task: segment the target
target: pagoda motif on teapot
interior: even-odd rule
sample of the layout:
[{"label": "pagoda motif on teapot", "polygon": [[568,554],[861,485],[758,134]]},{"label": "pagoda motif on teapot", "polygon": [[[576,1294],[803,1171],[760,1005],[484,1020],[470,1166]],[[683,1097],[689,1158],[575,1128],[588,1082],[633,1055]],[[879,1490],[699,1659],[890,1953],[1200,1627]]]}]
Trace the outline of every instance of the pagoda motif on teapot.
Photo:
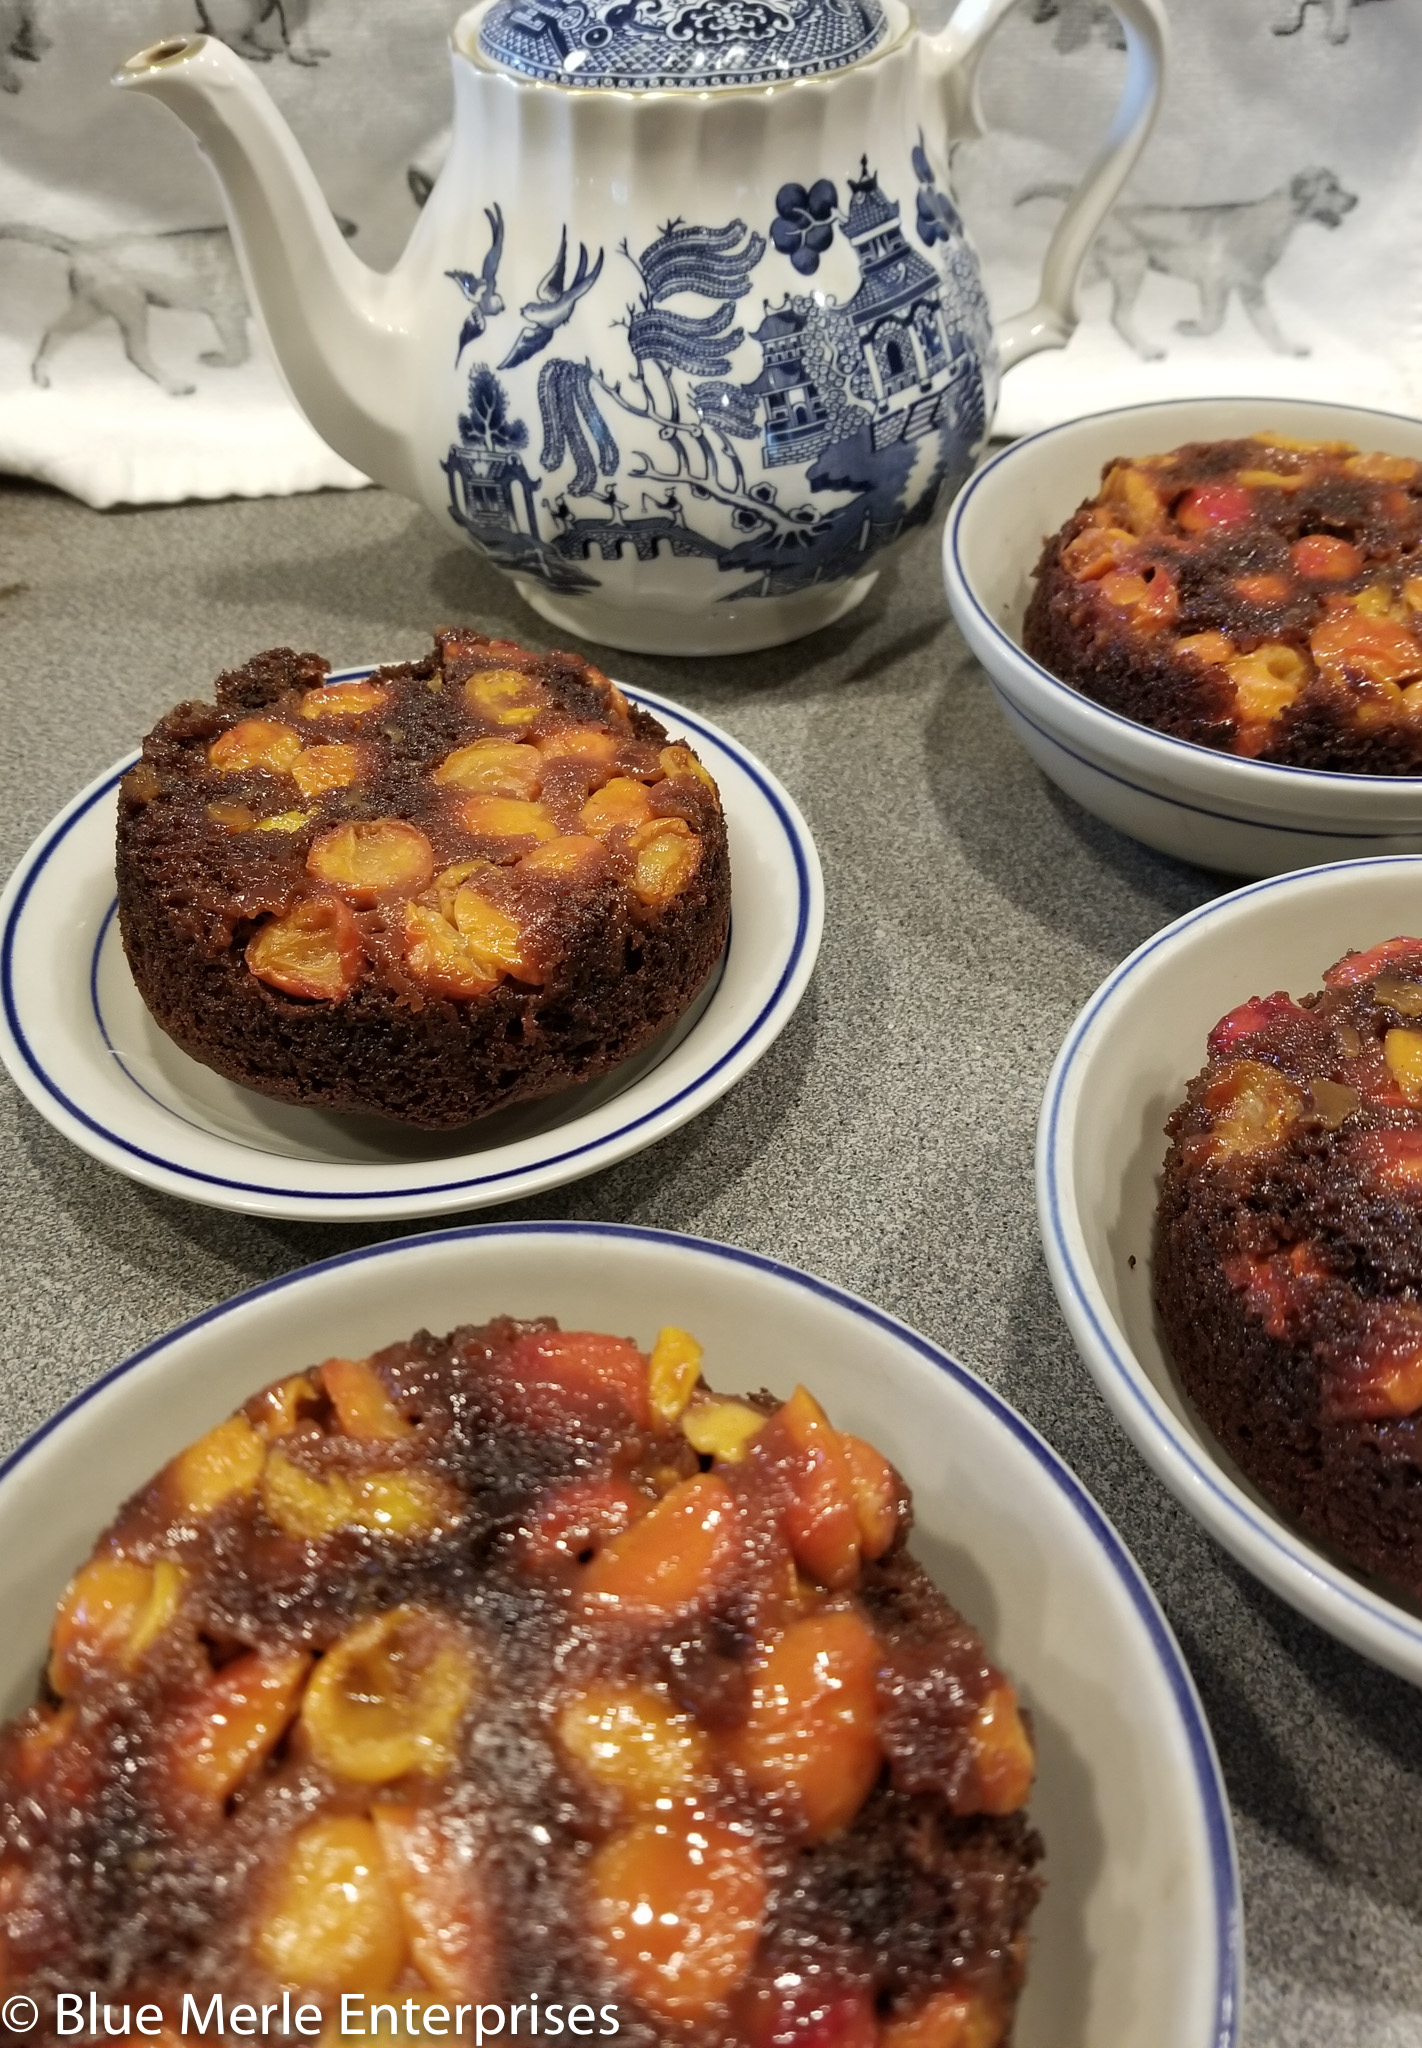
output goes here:
[{"label": "pagoda motif on teapot", "polygon": [[[865,158],[841,186],[829,177],[781,186],[770,221],[666,222],[642,247],[570,251],[565,227],[534,302],[506,308],[496,288],[503,214],[489,206],[490,247],[480,275],[451,271],[451,333],[467,398],[444,463],[451,516],[499,567],[571,594],[598,589],[610,564],[667,560],[704,563],[711,598],[777,597],[856,575],[889,542],[930,519],[941,492],[966,476],[985,437],[996,394],[997,360],[978,268],[952,199],[930,164],[921,139],[905,156],[899,199]],[[615,318],[591,323],[594,288],[604,278],[601,309],[623,299]],[[847,290],[827,290],[822,273],[834,251]]]}]

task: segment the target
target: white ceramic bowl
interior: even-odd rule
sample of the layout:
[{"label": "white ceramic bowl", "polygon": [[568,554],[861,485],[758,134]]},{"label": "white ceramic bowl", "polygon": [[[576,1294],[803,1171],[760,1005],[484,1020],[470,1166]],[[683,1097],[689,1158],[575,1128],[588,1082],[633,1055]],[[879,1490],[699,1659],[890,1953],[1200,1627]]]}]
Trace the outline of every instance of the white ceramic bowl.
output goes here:
[{"label": "white ceramic bowl", "polygon": [[1241,1957],[1238,1889],[1231,1828],[1211,1739],[1190,1676],[1156,1603],[1121,1541],[1065,1465],[1007,1405],[935,1346],[846,1293],[741,1250],[619,1226],[516,1224],[443,1233],[355,1252],[270,1283],[205,1314],[124,1363],[45,1426],[0,1470],[0,1713],[12,1714],[32,1695],[54,1599],[116,1506],[169,1456],[267,1380],[337,1351],[363,1353],[425,1325],[438,1331],[505,1311],[631,1334],[645,1344],[672,1320],[701,1336],[712,1382],[788,1392],[801,1377],[845,1426],[869,1435],[902,1469],[917,1494],[915,1550],[1019,1683],[1035,1719],[1041,1766],[1031,1812],[1048,1845],[1048,1889],[1036,1920],[1030,1984],[1016,2038],[1020,2048],[1231,2048],[1238,2038]]},{"label": "white ceramic bowl", "polygon": [[1020,647],[1021,625],[1043,543],[1099,485],[1103,465],[1116,456],[1164,452],[1191,440],[1237,437],[1266,428],[1307,439],[1346,439],[1359,445],[1422,458],[1422,421],[1377,411],[1297,400],[1229,398],[1173,401],[1124,408],[1072,421],[1015,442],[976,473],[957,498],[944,533],[944,571],[949,604],[968,645],[985,668],[1008,723],[1044,772],[1074,799],[1107,822],[1170,855],[1234,874],[1264,876],[1319,862],[1422,850],[1422,777],[1345,775],[1245,760],[1153,731],[1094,703],[1027,656]]},{"label": "white ceramic bowl", "polygon": [[1273,1590],[1340,1640],[1422,1686],[1422,1619],[1280,1517],[1243,1476],[1191,1409],[1166,1354],[1152,1302],[1151,1246],[1166,1119],[1206,1060],[1206,1034],[1224,1013],[1251,995],[1284,989],[1298,996],[1320,988],[1322,973],[1345,952],[1422,928],[1422,858],[1353,861],[1264,881],[1214,901],[1178,920],[1137,949],[1093,995],[1067,1036],[1048,1082],[1038,1131],[1037,1186],[1040,1224],[1051,1277],[1077,1346],[1119,1421],[1167,1485],[1217,1539]]}]

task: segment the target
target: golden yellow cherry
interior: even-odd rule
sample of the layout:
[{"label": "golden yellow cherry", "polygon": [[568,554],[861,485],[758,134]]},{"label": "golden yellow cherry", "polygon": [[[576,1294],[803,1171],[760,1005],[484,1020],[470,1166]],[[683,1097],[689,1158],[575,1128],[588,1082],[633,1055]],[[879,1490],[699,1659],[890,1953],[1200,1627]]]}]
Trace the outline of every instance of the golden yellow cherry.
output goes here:
[{"label": "golden yellow cherry", "polygon": [[398,1900],[385,1866],[376,1830],[368,1819],[345,1815],[317,1820],[298,1831],[277,1863],[266,1909],[255,1931],[254,1947],[260,1964],[281,1984],[332,1993],[382,1993],[393,1984],[405,1960],[406,1942]]},{"label": "golden yellow cherry", "polygon": [[466,799],[460,807],[460,816],[466,830],[476,837],[505,841],[532,839],[536,841],[552,840],[558,836],[558,827],[551,811],[540,802],[510,797],[475,795]]},{"label": "golden yellow cherry", "polygon": [[1422,1103],[1422,1031],[1405,1027],[1393,1027],[1387,1031],[1384,1040],[1384,1055],[1387,1066],[1402,1093],[1410,1103]]},{"label": "golden yellow cherry", "polygon": [[1122,527],[1092,525],[1086,528],[1063,548],[1062,563],[1077,580],[1094,580],[1104,577],[1136,552],[1139,544],[1137,536]]},{"label": "golden yellow cherry", "polygon": [[1165,520],[1165,506],[1158,489],[1139,468],[1119,462],[1109,472],[1102,491],[1102,497],[1114,507],[1122,525],[1138,536],[1143,536],[1162,526]]},{"label": "golden yellow cherry", "polygon": [[208,750],[208,762],[223,774],[257,770],[277,773],[288,772],[302,750],[303,742],[296,730],[283,722],[253,717],[241,720],[218,738]]},{"label": "golden yellow cherry", "polygon": [[474,673],[463,684],[464,699],[471,710],[483,720],[501,727],[525,727],[533,722],[547,703],[547,694],[534,678],[517,669],[495,668]]},{"label": "golden yellow cherry", "polygon": [[343,1001],[359,982],[365,969],[365,951],[352,911],[336,897],[301,898],[285,914],[262,925],[246,948],[245,960],[254,977],[290,995],[310,999]]},{"label": "golden yellow cherry", "polygon": [[381,1800],[370,1811],[392,1883],[399,1899],[412,1962],[428,1984],[447,1999],[477,2001],[496,1998],[499,1951],[497,1915],[480,1862],[468,1837],[461,1837],[440,1812]]},{"label": "golden yellow cherry", "polygon": [[614,777],[584,803],[580,812],[580,821],[586,833],[601,838],[620,828],[630,829],[646,821],[651,815],[650,799],[644,784],[627,777]]},{"label": "golden yellow cherry", "polygon": [[596,768],[609,767],[616,758],[620,742],[614,735],[597,726],[570,726],[542,736],[538,742],[539,751],[547,761],[572,759]]},{"label": "golden yellow cherry", "polygon": [[305,797],[310,799],[328,791],[349,786],[360,778],[364,760],[362,748],[354,744],[339,742],[308,747],[293,761],[290,771]]},{"label": "golden yellow cherry", "polygon": [[301,830],[312,818],[314,814],[298,810],[293,810],[268,816],[258,822],[256,829],[266,832],[282,832],[291,833]]},{"label": "golden yellow cherry", "polygon": [[293,1376],[266,1389],[248,1405],[253,1426],[264,1441],[271,1442],[290,1433],[296,1426],[303,1403],[315,1404],[316,1388],[310,1378],[302,1374]]},{"label": "golden yellow cherry", "polygon": [[300,1724],[316,1762],[336,1775],[367,1785],[388,1783],[409,1774],[438,1775],[453,1762],[455,1734],[476,1692],[477,1670],[472,1650],[461,1631],[442,1614],[406,1604],[358,1624],[325,1653],[307,1687]]},{"label": "golden yellow cherry", "polygon": [[679,1798],[705,1777],[710,1761],[709,1739],[691,1716],[675,1710],[661,1688],[618,1680],[600,1680],[566,1701],[556,1723],[559,1743],[583,1775],[636,1807],[654,1808],[659,1801]]},{"label": "golden yellow cherry", "polygon": [[538,797],[544,772],[544,756],[535,746],[489,737],[452,751],[434,769],[433,782],[475,794],[528,800]]},{"label": "golden yellow cherry", "polygon": [[294,1716],[312,1660],[305,1651],[251,1652],[222,1667],[175,1716],[169,1754],[174,1776],[185,1789],[220,1804],[270,1755]]},{"label": "golden yellow cherry", "polygon": [[[436,875],[432,887],[438,912],[452,925],[454,901],[460,887],[472,877],[479,874],[488,875],[498,871],[497,864],[486,859],[478,858],[457,862],[443,869]],[[428,903],[430,891],[425,898]]]},{"label": "golden yellow cherry", "polygon": [[451,899],[450,917],[427,905],[409,902],[405,909],[404,958],[409,972],[436,993],[454,1000],[471,1000],[489,993],[501,980],[501,972],[469,945],[451,921],[453,903]]},{"label": "golden yellow cherry", "polygon": [[1296,698],[1308,678],[1308,664],[1297,650],[1281,643],[1268,643],[1247,654],[1228,659],[1223,664],[1235,688],[1236,705],[1242,717],[1251,722],[1272,720]]},{"label": "golden yellow cherry", "polygon": [[1302,1092],[1275,1069],[1261,1062],[1240,1059],[1226,1066],[1206,1090],[1205,1103],[1212,1116],[1211,1147],[1215,1157],[1244,1156],[1281,1142],[1305,1109]]},{"label": "golden yellow cherry", "polygon": [[699,1379],[703,1347],[689,1333],[675,1326],[667,1326],[660,1331],[650,1357],[648,1372],[648,1392],[653,1414],[664,1423],[674,1422],[686,1407]]},{"label": "golden yellow cherry", "polygon": [[348,1529],[405,1538],[421,1537],[456,1524],[463,1510],[454,1488],[434,1474],[415,1467],[350,1475],[340,1471],[318,1476],[275,1448],[269,1453],[261,1482],[262,1507],[270,1519],[287,1534],[299,1539],[318,1540]]},{"label": "golden yellow cherry", "polygon": [[633,888],[640,900],[654,907],[670,902],[687,887],[700,866],[701,842],[681,818],[671,817],[649,821],[634,831],[629,841],[629,849],[635,857]]},{"label": "golden yellow cherry", "polygon": [[389,700],[390,690],[367,680],[354,680],[325,685],[305,691],[298,707],[301,717],[310,720],[325,717],[359,717],[382,708]]},{"label": "golden yellow cherry", "polygon": [[724,2001],[746,1975],[758,1945],[768,1892],[760,1853],[744,1833],[724,1823],[693,1815],[663,1820],[645,1820],[602,1844],[588,1866],[589,1912],[596,1940],[630,1993],[652,2009],[680,2021],[695,2021]]},{"label": "golden yellow cherry", "polygon": [[110,1552],[90,1560],[73,1578],[57,1609],[48,1674],[50,1685],[62,1698],[92,1665],[135,1665],[175,1618],[187,1576],[173,1560],[160,1558],[150,1565]]},{"label": "golden yellow cherry", "polygon": [[1035,1753],[1020,1712],[1015,1689],[1005,1680],[999,1680],[989,1691],[974,1716],[970,1736],[977,1780],[968,1804],[959,1810],[1004,1815],[1015,1811],[1027,1802],[1035,1774]]},{"label": "golden yellow cherry", "polygon": [[400,819],[347,820],[316,837],[307,855],[307,871],[339,890],[346,899],[358,907],[370,907],[385,893],[415,894],[429,883],[434,871],[433,851],[427,838],[418,828]]},{"label": "golden yellow cherry", "polygon": [[527,936],[516,919],[490,902],[473,884],[466,884],[457,891],[453,906],[454,921],[461,937],[476,959],[491,973],[506,974],[526,983],[539,983],[543,978],[542,970],[533,956]]},{"label": "golden yellow cherry", "polygon": [[178,1454],[166,1468],[161,1483],[180,1513],[199,1516],[208,1514],[228,1499],[255,1492],[267,1454],[264,1442],[246,1417],[239,1414],[227,1419]]},{"label": "golden yellow cherry", "polygon": [[517,864],[519,872],[578,882],[593,882],[606,866],[607,854],[600,840],[587,835],[561,835],[532,849]]},{"label": "golden yellow cherry", "polygon": [[745,1403],[730,1398],[710,1397],[693,1402],[681,1417],[682,1433],[698,1454],[711,1456],[724,1463],[738,1463],[744,1459],[749,1442],[769,1420],[765,1414]]},{"label": "golden yellow cherry", "polygon": [[713,778],[688,747],[680,743],[675,743],[660,751],[659,764],[667,778],[685,777],[696,780],[714,792],[716,787]]},{"label": "golden yellow cherry", "polygon": [[412,1424],[403,1416],[370,1361],[332,1357],[320,1367],[321,1384],[332,1403],[342,1434],[364,1441],[397,1441],[412,1433]]}]

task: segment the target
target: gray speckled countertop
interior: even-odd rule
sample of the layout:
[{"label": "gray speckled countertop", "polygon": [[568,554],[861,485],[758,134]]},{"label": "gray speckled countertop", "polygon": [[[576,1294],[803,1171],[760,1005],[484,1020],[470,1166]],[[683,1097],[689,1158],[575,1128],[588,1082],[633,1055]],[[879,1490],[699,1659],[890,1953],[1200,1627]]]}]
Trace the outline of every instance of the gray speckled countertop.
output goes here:
[{"label": "gray speckled countertop", "polygon": [[[1039,1250],[1031,1186],[1035,1112],[1052,1057],[1073,1015],[1110,967],[1147,935],[1221,886],[1102,827],[1049,787],[1009,736],[944,610],[933,535],[920,539],[859,613],[824,635],[766,655],[709,664],[611,656],[607,665],[719,720],[782,776],[809,818],[825,864],[829,916],[818,973],[795,1020],[760,1066],[702,1119],[629,1163],[498,1215],[623,1219],[743,1243],[856,1289],[944,1344],[1018,1406],[1076,1468],[1136,1552],[1183,1644],[1212,1720],[1233,1804],[1243,1870],[1249,1966],[1247,2048],[1422,2048],[1422,1704],[1417,1693],[1315,1630],[1226,1559],[1164,1491],[1113,1424],[1066,1335]],[[283,641],[350,663],[413,654],[436,622],[463,619],[546,646],[548,629],[427,515],[379,492],[96,514],[37,489],[0,484],[0,664],[4,872],[59,807],[180,697],[204,695],[218,670]],[[144,1191],[86,1159],[1,1083],[4,1321],[0,1448],[8,1448],[102,1369],[176,1323],[256,1281],[401,1230],[246,1220]]]}]

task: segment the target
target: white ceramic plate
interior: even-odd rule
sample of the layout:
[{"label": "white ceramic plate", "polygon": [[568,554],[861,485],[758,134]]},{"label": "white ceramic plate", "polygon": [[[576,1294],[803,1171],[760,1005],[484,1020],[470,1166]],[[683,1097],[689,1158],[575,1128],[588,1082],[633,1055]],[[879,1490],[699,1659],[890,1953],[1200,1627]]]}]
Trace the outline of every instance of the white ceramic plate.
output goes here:
[{"label": "white ceramic plate", "polygon": [[1320,988],[1322,973],[1345,952],[1422,929],[1422,858],[1393,858],[1328,866],[1255,884],[1185,915],[1141,946],[1103,983],[1071,1028],[1048,1081],[1037,1138],[1038,1215],[1051,1276],[1077,1346],[1121,1424],[1168,1486],[1215,1537],[1273,1590],[1333,1635],[1416,1684],[1422,1685],[1422,1618],[1282,1519],[1245,1478],[1194,1413],[1169,1361],[1153,1308],[1150,1252],[1167,1118],[1205,1062],[1207,1032],[1237,1002],[1282,988],[1298,996]]},{"label": "white ceramic plate", "polygon": [[[209,1205],[276,1217],[391,1219],[437,1215],[527,1196],[602,1169],[666,1136],[715,1101],[764,1053],[790,1019],[814,969],[824,917],[819,859],[803,817],[779,782],[728,733],[645,690],[627,692],[677,734],[687,734],[719,786],[727,820],[733,880],[732,933],[719,973],[688,1014],[651,1046],[598,1081],[443,1134],[285,1105],[223,1079],[182,1052],[153,1023],[131,979],[117,930],[113,872],[117,782],[137,756],[129,756],[82,791],[30,848],[0,899],[0,1057],[35,1108],[80,1148],[139,1182]],[[339,672],[338,680],[370,674],[364,667]]]},{"label": "white ceramic plate", "polygon": [[1237,437],[1268,428],[1306,439],[1341,439],[1422,459],[1422,420],[1302,400],[1212,398],[1139,405],[1072,420],[1014,443],[977,472],[956,499],[944,536],[944,574],[949,603],[963,636],[983,666],[1010,727],[1045,773],[1078,802],[1107,822],[1168,854],[1237,875],[1270,875],[1321,861],[1422,851],[1422,777],[1347,775],[1248,760],[1159,733],[1098,705],[1028,657],[1021,648],[1021,625],[1043,543],[1099,485],[1102,465],[1114,457],[1167,451],[1188,441]]},{"label": "white ceramic plate", "polygon": [[1230,1821],[1211,1740],[1192,1682],[1168,1626],[1124,1545],[1070,1471],[1010,1407],[939,1349],[851,1295],[744,1251],[616,1225],[492,1225],[381,1245],[307,1268],[228,1302],[152,1345],[85,1392],[0,1469],[0,1714],[12,1714],[32,1696],[55,1598],[117,1506],[167,1458],[271,1378],[338,1351],[361,1354],[425,1326],[440,1331],[505,1312],[631,1335],[646,1346],[665,1322],[690,1327],[705,1344],[707,1377],[728,1390],[764,1385],[785,1395],[801,1377],[841,1424],[871,1437],[902,1470],[916,1493],[915,1551],[1019,1684],[1034,1718],[1041,1768],[1030,1811],[1047,1844],[1047,1889],[1038,1916],[1017,2048],[1230,2048],[1238,2039],[1241,1957],[1240,1906]]}]

